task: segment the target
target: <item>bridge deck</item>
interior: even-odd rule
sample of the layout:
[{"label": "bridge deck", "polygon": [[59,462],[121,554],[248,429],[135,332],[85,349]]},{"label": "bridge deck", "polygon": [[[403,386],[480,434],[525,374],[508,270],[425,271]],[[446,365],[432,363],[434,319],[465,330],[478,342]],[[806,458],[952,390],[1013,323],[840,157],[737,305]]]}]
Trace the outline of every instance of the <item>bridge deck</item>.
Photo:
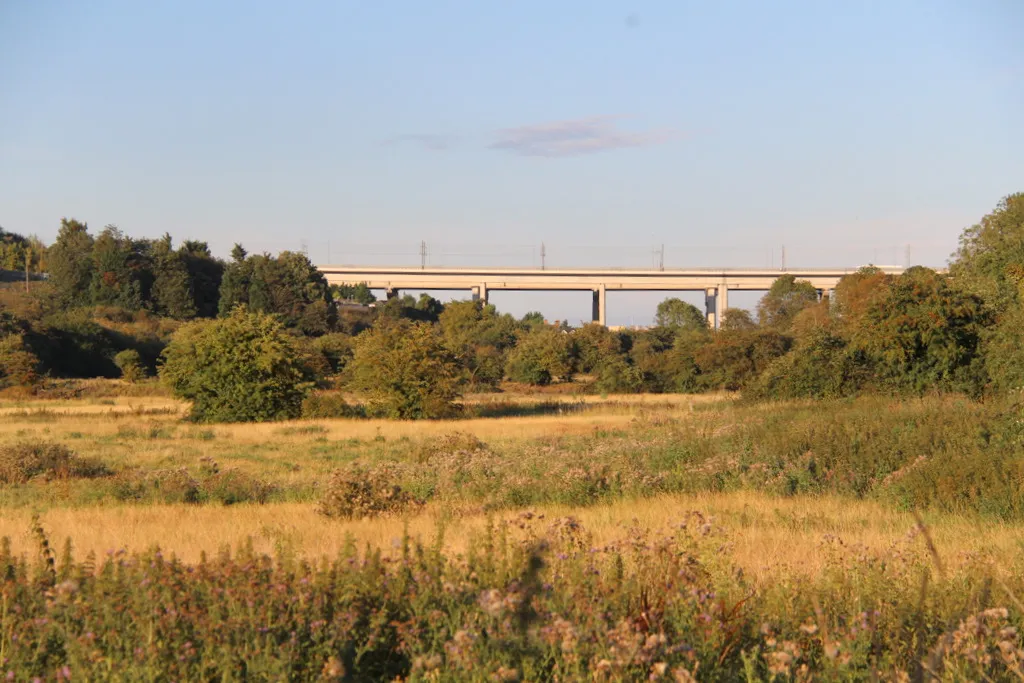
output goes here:
[{"label": "bridge deck", "polygon": [[[400,290],[470,290],[474,296],[486,300],[490,290],[539,291],[590,291],[594,293],[593,319],[604,324],[606,291],[705,291],[709,324],[715,326],[728,304],[728,290],[768,290],[779,276],[790,274],[824,292],[832,290],[843,276],[856,272],[857,268],[741,269],[704,268],[682,269],[569,268],[552,269],[493,267],[394,267],[326,265],[318,267],[330,284],[353,284],[366,283],[370,288],[387,290],[389,298]],[[900,267],[880,266],[885,273],[900,274],[904,269]]]}]

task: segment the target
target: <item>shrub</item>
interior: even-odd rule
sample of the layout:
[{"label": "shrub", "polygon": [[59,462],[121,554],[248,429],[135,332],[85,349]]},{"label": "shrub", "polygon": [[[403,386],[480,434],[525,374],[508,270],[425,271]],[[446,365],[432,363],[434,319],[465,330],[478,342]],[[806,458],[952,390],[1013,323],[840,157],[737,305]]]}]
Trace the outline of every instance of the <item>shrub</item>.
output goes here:
[{"label": "shrub", "polygon": [[564,381],[571,380],[573,372],[573,341],[571,336],[558,328],[550,326],[538,326],[521,335],[516,346],[509,354],[506,367],[507,377],[513,381],[537,385],[546,385],[557,379]]},{"label": "shrub", "polygon": [[919,394],[933,390],[956,391],[978,394],[984,382],[984,370],[979,353],[983,331],[993,320],[978,296],[966,294],[954,287],[945,276],[923,267],[913,267],[894,279],[867,304],[861,327],[852,332],[853,345],[869,356],[879,386],[902,393]]},{"label": "shrub", "polygon": [[43,364],[53,375],[63,377],[98,377],[117,378],[120,373],[113,361],[113,356],[120,350],[131,344],[124,335],[119,335],[91,320],[87,311],[81,310],[62,311],[47,317],[42,325],[37,328],[38,334],[32,345]]},{"label": "shrub", "polygon": [[1024,335],[1020,334],[1024,326],[1024,304],[1016,304],[1005,312],[998,324],[990,333],[984,344],[984,357],[987,371],[992,387],[998,391],[1008,391],[1024,389]]},{"label": "shrub", "polygon": [[391,469],[385,466],[379,466],[369,469],[356,465],[346,469],[337,471],[331,476],[320,502],[318,511],[327,517],[350,518],[372,517],[383,514],[400,512],[420,504],[413,496],[394,482],[396,478]]},{"label": "shrub", "polygon": [[48,480],[54,479],[93,478],[109,475],[110,471],[101,461],[91,458],[82,458],[62,444],[39,442],[30,442],[0,447],[0,483],[9,484],[18,484],[25,483],[31,479],[40,476]]},{"label": "shrub", "polygon": [[185,468],[159,470],[148,472],[132,470],[119,473],[115,481],[114,494],[117,499],[124,501],[142,501],[151,500],[164,503],[198,503],[201,499],[201,490],[198,482]]},{"label": "shrub", "polygon": [[349,404],[339,392],[317,392],[311,394],[304,399],[302,404],[301,417],[309,419],[353,418],[365,416],[365,411],[362,406]]},{"label": "shrub", "polygon": [[25,345],[22,335],[10,334],[0,338],[0,388],[11,386],[28,386],[38,381],[39,377],[38,371],[40,363],[38,357]]},{"label": "shrub", "polygon": [[272,484],[237,469],[231,468],[210,473],[201,485],[203,497],[207,499],[228,505],[247,502],[263,504],[276,489]]},{"label": "shrub", "polygon": [[298,417],[301,411],[302,400],[312,386],[310,369],[302,362],[295,342],[273,316],[250,312],[240,306],[224,319],[190,323],[178,331],[165,351],[160,376],[177,397],[192,401],[191,419],[204,422],[222,421],[231,422],[265,421]]},{"label": "shrub", "polygon": [[357,338],[355,354],[351,364],[352,387],[370,397],[371,412],[385,417],[403,419],[425,419],[449,417],[458,413],[459,407],[455,402],[461,395],[464,373],[453,354],[442,343],[435,329],[429,324],[404,321],[383,321]]},{"label": "shrub", "polygon": [[864,362],[849,348],[843,339],[825,332],[818,332],[799,344],[789,353],[773,362],[749,387],[748,396],[763,399],[818,398],[836,398],[855,394],[868,376]]},{"label": "shrub", "polygon": [[595,368],[596,381],[592,387],[597,391],[603,393],[628,393],[642,390],[644,381],[643,372],[629,363],[625,357],[620,355],[613,355],[603,359]]},{"label": "shrub", "polygon": [[330,333],[313,339],[313,347],[325,358],[331,373],[336,374],[342,372],[353,355],[353,341],[351,336],[343,333]]},{"label": "shrub", "polygon": [[145,377],[146,372],[142,362],[140,354],[134,349],[125,349],[115,355],[114,362],[121,371],[123,380],[133,383]]},{"label": "shrub", "polygon": [[437,438],[425,441],[418,449],[417,456],[420,461],[427,462],[432,458],[458,453],[480,453],[488,450],[487,444],[474,435],[466,432],[453,432]]},{"label": "shrub", "polygon": [[578,370],[585,373],[595,372],[604,362],[621,356],[624,351],[623,336],[598,323],[589,323],[573,331],[572,337],[576,350]]}]

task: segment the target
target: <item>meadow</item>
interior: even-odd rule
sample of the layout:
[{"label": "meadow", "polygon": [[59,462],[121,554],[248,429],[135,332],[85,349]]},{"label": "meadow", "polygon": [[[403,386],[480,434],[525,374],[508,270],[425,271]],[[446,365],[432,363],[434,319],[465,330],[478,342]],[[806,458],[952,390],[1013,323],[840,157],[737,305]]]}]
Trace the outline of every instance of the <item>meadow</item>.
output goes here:
[{"label": "meadow", "polygon": [[93,381],[69,398],[0,400],[0,570],[5,576],[0,612],[0,661],[10,680],[391,680],[1017,680],[1023,678],[1024,554],[1020,413],[1013,400],[980,402],[954,396],[896,399],[874,396],[827,402],[746,403],[727,395],[579,396],[514,392],[468,396],[466,418],[447,421],[315,420],[239,425],[198,425],[183,421],[184,405],[145,387]]}]

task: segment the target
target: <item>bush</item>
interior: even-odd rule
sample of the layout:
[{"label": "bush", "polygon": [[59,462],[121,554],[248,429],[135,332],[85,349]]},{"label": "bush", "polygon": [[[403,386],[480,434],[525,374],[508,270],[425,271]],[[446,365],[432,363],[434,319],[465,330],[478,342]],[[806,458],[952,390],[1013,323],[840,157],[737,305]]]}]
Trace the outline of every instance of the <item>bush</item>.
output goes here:
[{"label": "bush", "polygon": [[330,478],[320,502],[318,511],[327,517],[348,518],[360,518],[400,512],[420,504],[413,496],[394,482],[396,478],[387,466],[379,466],[369,469],[356,465],[348,469],[336,471]]},{"label": "bush", "polygon": [[466,432],[454,432],[426,441],[418,448],[417,457],[421,462],[429,462],[433,458],[459,453],[481,453],[489,450],[487,444],[474,435]]},{"label": "bush", "polygon": [[301,417],[309,419],[353,418],[365,417],[365,411],[362,406],[349,404],[339,392],[315,392],[305,398],[302,404]]},{"label": "bush", "polygon": [[0,484],[21,484],[40,476],[47,480],[57,479],[61,480],[77,478],[94,478],[109,475],[110,471],[103,463],[96,459],[80,457],[64,445],[44,442],[31,442],[0,447]]},{"label": "bush", "polygon": [[10,334],[0,338],[0,388],[11,386],[28,386],[38,382],[39,358],[25,345],[22,335]]},{"label": "bush", "polygon": [[313,339],[313,347],[324,357],[332,374],[341,373],[353,355],[353,341],[351,336],[341,333],[330,333]]},{"label": "bush", "polygon": [[834,398],[854,395],[866,380],[867,370],[863,360],[849,348],[843,339],[825,332],[819,332],[799,344],[789,353],[773,362],[751,385],[747,393],[749,397],[764,399],[819,398]]},{"label": "bush", "polygon": [[250,312],[240,306],[224,319],[190,323],[176,333],[163,355],[164,363],[160,371],[161,378],[177,397],[192,401],[191,419],[198,421],[249,422],[292,418],[300,416],[303,399],[312,386],[310,370],[302,361],[295,341],[272,315]]},{"label": "bush", "polygon": [[629,363],[626,358],[620,355],[613,355],[602,360],[595,368],[596,379],[593,386],[596,391],[603,393],[627,393],[641,391],[644,385],[644,379],[642,371]]},{"label": "bush", "polygon": [[357,337],[355,355],[350,364],[353,388],[369,396],[372,413],[391,418],[406,419],[428,419],[449,417],[458,413],[460,408],[455,402],[461,395],[464,373],[453,354],[442,343],[435,329],[429,324],[404,321],[380,321],[379,325]]},{"label": "bush", "polygon": [[559,328],[548,326],[538,326],[523,334],[508,356],[506,371],[509,380],[536,385],[546,385],[557,379],[564,381],[571,380],[573,372],[573,338]]},{"label": "bush", "polygon": [[121,371],[123,380],[133,383],[144,378],[146,374],[140,355],[135,349],[126,349],[116,354],[114,358],[114,362]]},{"label": "bush", "polygon": [[986,368],[992,388],[1001,392],[1024,389],[1024,335],[1020,334],[1024,326],[1024,304],[1016,304],[1004,313],[997,326],[992,330],[984,344],[984,356]]},{"label": "bush", "polygon": [[33,341],[33,347],[43,364],[53,375],[61,377],[98,377],[117,378],[120,373],[112,359],[116,353],[130,345],[128,339],[92,321],[86,311],[81,310],[61,311],[46,318],[43,325],[37,326]]},{"label": "bush", "polygon": [[231,468],[221,471],[214,471],[203,481],[201,487],[204,498],[228,505],[247,502],[263,504],[276,489],[273,485],[239,470]]},{"label": "bush", "polygon": [[115,483],[114,494],[117,499],[124,501],[144,501],[151,500],[163,503],[198,503],[201,499],[201,490],[198,481],[184,468],[168,469],[145,472],[134,470],[119,473]]}]

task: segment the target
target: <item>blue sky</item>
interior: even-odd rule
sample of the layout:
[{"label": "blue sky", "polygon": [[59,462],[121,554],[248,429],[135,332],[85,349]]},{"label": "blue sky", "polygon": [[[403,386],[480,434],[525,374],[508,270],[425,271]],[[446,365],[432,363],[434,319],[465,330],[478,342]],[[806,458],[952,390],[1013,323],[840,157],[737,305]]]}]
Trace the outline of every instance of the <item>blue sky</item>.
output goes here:
[{"label": "blue sky", "polygon": [[[778,265],[783,244],[790,266],[904,263],[908,244],[912,262],[943,266],[962,228],[989,211],[1003,195],[1024,189],[1024,4],[1017,0],[796,2],[572,2],[164,2],[0,2],[0,226],[52,240],[61,216],[76,216],[97,229],[111,222],[130,234],[206,239],[223,256],[237,240],[253,251],[306,248],[315,262],[419,263],[419,243],[426,240],[432,264],[537,264],[542,242],[550,265],[648,266],[663,243],[666,266]],[[587,294],[498,295],[494,302],[515,313],[538,307],[551,318],[578,319],[590,313]],[[657,295],[621,295],[610,300],[610,322],[643,322],[651,316]]]}]

